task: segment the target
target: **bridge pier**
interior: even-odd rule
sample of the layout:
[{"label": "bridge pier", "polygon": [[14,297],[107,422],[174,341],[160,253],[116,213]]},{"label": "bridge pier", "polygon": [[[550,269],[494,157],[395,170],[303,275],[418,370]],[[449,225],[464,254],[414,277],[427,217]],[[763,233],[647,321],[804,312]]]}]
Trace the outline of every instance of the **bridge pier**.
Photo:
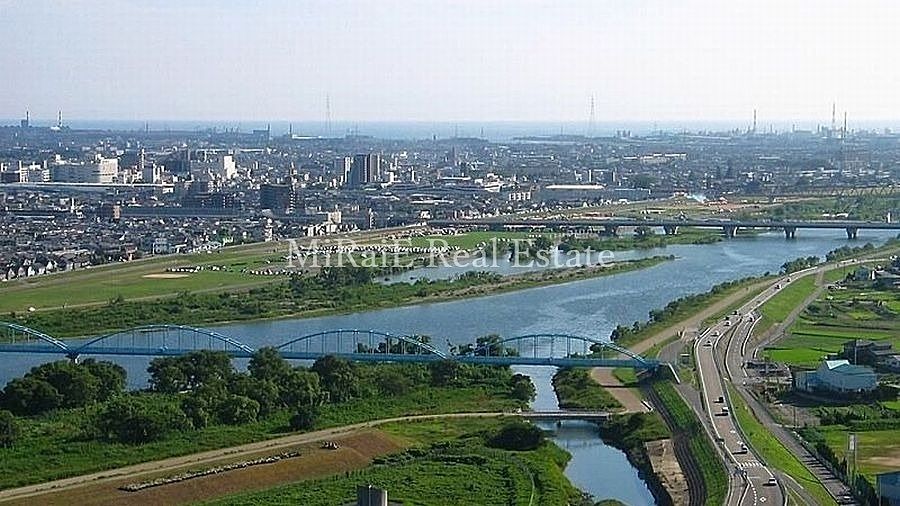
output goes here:
[{"label": "bridge pier", "polygon": [[858,235],[858,228],[856,227],[846,227],[846,232],[848,240],[853,240],[857,239]]},{"label": "bridge pier", "polygon": [[664,234],[667,235],[677,235],[678,227],[677,225],[665,225],[663,226]]},{"label": "bridge pier", "polygon": [[784,229],[785,238],[788,239],[795,239],[795,236],[797,227],[793,226],[785,226]]},{"label": "bridge pier", "polygon": [[723,232],[725,237],[729,239],[734,238],[736,235],[738,228],[736,225],[725,225],[721,228],[723,228]]}]

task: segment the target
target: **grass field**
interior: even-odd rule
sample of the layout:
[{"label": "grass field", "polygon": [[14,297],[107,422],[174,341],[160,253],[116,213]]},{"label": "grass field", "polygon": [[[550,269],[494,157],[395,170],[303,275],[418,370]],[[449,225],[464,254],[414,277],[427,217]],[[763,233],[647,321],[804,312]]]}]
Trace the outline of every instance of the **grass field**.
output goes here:
[{"label": "grass field", "polygon": [[459,234],[430,235],[424,236],[415,236],[410,238],[409,242],[412,247],[424,248],[431,247],[445,247],[456,248],[464,250],[473,250],[489,244],[492,240],[496,239],[499,249],[504,243],[515,240],[523,240],[541,235],[527,232],[508,232],[472,231]]},{"label": "grass field", "polygon": [[789,475],[815,498],[822,505],[835,505],[835,501],[824,487],[808,469],[786,448],[779,442],[776,437],[758,421],[740,396],[733,388],[729,387],[729,394],[737,421],[748,442],[766,463]]},{"label": "grass field", "polygon": [[[859,467],[859,471],[867,477],[871,483],[875,483],[875,475],[882,472],[895,471],[900,467],[900,430],[881,430],[875,431],[857,432],[858,449],[857,454],[857,463]],[[848,445],[848,432],[846,428],[839,426],[819,427],[819,431],[825,436],[826,442],[839,458],[845,459]]]},{"label": "grass field", "polygon": [[[39,417],[22,419],[20,439],[13,448],[0,448],[0,489],[10,488],[170,457],[268,439],[288,432],[289,412],[278,412],[258,422],[244,425],[216,425],[198,430],[176,433],[156,442],[139,445],[132,445],[88,439],[83,436],[83,426],[90,418],[84,408],[60,411]],[[452,388],[429,387],[416,390],[404,396],[357,399],[343,403],[324,406],[314,429],[342,426],[369,420],[417,414],[476,411],[509,411],[521,406],[520,402],[509,398],[506,390],[492,390],[480,387]]]},{"label": "grass field", "polygon": [[[279,263],[287,251],[287,246],[279,243],[223,249],[210,253],[162,256],[128,263],[113,264],[0,284],[0,313],[15,311],[24,311],[31,307],[38,309],[106,302],[119,297],[127,299],[168,295],[184,291],[217,290],[250,286],[272,282],[283,278],[247,274],[240,271],[264,268]],[[222,266],[224,270],[216,271],[206,270],[195,273],[185,273],[184,277],[162,279],[154,276],[166,273],[166,269],[185,266]]]},{"label": "grass field", "polygon": [[851,286],[847,290],[826,291],[803,312],[791,328],[788,337],[765,351],[765,355],[776,361],[804,367],[815,367],[826,356],[840,351],[843,343],[855,339],[862,339],[874,341],[890,341],[895,347],[900,347],[900,295],[894,291],[883,291],[861,286]]},{"label": "grass field", "polygon": [[357,485],[364,483],[387,489],[391,500],[402,504],[429,505],[460,504],[464,503],[481,505],[536,504],[559,505],[572,504],[580,495],[565,477],[563,470],[570,456],[552,443],[545,443],[536,450],[520,452],[495,450],[484,447],[484,434],[496,431],[503,422],[496,420],[442,420],[388,425],[382,430],[416,448],[407,452],[379,459],[372,465],[359,471],[314,481],[305,481],[257,492],[234,495],[220,500],[214,504],[296,504],[328,506],[354,502]]},{"label": "grass field", "polygon": [[815,276],[810,275],[799,279],[786,286],[776,295],[770,299],[760,307],[761,319],[754,329],[754,334],[759,334],[763,333],[775,325],[784,321],[792,311],[814,292],[815,288]]}]

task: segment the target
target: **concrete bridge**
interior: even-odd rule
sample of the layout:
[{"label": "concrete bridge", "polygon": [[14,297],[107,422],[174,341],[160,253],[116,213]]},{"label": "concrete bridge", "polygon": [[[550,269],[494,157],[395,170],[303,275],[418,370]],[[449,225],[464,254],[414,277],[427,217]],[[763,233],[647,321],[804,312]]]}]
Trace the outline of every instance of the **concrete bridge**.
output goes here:
[{"label": "concrete bridge", "polygon": [[544,421],[582,420],[591,421],[603,421],[607,420],[611,417],[611,413],[599,411],[524,411],[515,413],[515,415],[529,420]]},{"label": "concrete bridge", "polygon": [[720,229],[726,237],[733,239],[740,229],[781,229],[787,239],[794,239],[798,229],[844,229],[848,239],[857,239],[859,230],[895,230],[900,232],[900,223],[863,221],[763,220],[672,219],[591,218],[557,219],[543,220],[535,219],[484,218],[469,220],[429,220],[428,225],[436,227],[485,227],[492,230],[506,230],[527,229],[531,230],[550,229],[554,230],[577,229],[595,230],[610,235],[616,235],[619,228],[643,226],[661,228],[667,236],[677,234],[679,227],[707,228]]}]

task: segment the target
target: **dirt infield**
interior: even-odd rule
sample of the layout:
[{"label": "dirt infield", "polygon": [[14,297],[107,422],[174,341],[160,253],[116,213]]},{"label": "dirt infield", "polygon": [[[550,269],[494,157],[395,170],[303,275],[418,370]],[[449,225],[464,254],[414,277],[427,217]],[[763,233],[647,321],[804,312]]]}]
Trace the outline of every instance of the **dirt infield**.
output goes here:
[{"label": "dirt infield", "polygon": [[155,273],[151,274],[147,274],[142,276],[142,278],[151,279],[177,279],[184,278],[189,276],[188,274],[172,273]]},{"label": "dirt infield", "polygon": [[[402,450],[402,445],[380,430],[370,429],[333,439],[340,447],[336,450],[321,449],[318,442],[299,445],[287,450],[300,451],[300,456],[270,464],[266,464],[234,470],[134,492],[121,491],[117,487],[137,481],[133,479],[109,481],[42,495],[38,498],[26,498],[10,504],[35,504],[50,505],[110,505],[115,504],[148,505],[193,503],[240,492],[259,490],[297,481],[309,480],[363,468],[375,457]],[[236,461],[232,458],[215,463],[205,463],[200,467],[188,465],[178,471],[170,470],[160,476],[167,476],[194,469],[203,469]],[[272,450],[253,456],[243,455],[237,461],[270,455]],[[144,481],[149,477],[141,477],[138,481]]]}]

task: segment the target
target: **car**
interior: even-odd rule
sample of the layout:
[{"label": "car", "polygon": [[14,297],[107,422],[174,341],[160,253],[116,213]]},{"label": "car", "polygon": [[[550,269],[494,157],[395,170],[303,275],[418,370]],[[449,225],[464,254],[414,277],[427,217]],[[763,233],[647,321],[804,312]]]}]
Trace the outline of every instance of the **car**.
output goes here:
[{"label": "car", "polygon": [[732,322],[730,321],[725,321],[724,324],[726,327],[730,327],[732,324]]},{"label": "car", "polygon": [[777,484],[776,478],[772,477],[765,483],[765,486],[776,486]]},{"label": "car", "polygon": [[716,400],[715,402],[720,404],[723,403],[724,403],[724,396],[719,396]]},{"label": "car", "polygon": [[705,347],[711,347],[712,345],[712,341],[708,340],[702,345]]}]

